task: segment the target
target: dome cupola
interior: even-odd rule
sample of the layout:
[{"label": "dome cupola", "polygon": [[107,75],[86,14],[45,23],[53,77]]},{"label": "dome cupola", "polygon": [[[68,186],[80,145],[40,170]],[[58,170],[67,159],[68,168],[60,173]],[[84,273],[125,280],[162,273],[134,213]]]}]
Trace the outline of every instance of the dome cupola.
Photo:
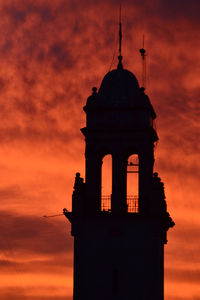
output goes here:
[{"label": "dome cupola", "polygon": [[127,70],[122,68],[118,68],[116,69],[111,71],[107,73],[103,79],[103,80],[99,89],[98,96],[99,94],[99,100],[102,104],[113,105],[115,106],[120,104],[123,105],[128,105],[128,104],[132,106],[134,105],[134,99],[138,98],[139,92],[139,85],[137,80],[134,74]]},{"label": "dome cupola", "polygon": [[154,140],[158,140],[156,133],[153,129],[153,120],[157,117],[148,96],[144,92],[145,88],[140,88],[136,76],[128,70],[123,68],[121,50],[121,26],[120,24],[118,65],[116,69],[109,71],[104,77],[98,91],[96,87],[91,90],[93,90],[92,95],[88,97],[86,105],[84,109],[87,115],[87,126],[84,130],[94,131],[93,130],[103,131],[107,130],[116,131],[125,131],[129,130],[134,131],[140,131],[149,130],[153,132]]}]

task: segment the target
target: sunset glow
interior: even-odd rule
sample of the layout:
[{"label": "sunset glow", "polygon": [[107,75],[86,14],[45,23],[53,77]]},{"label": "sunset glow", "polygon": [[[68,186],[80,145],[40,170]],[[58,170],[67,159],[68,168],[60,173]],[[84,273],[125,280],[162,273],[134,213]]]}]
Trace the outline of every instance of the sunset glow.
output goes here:
[{"label": "sunset glow", "polygon": [[[70,210],[75,173],[80,172],[83,177],[85,173],[84,138],[80,131],[85,124],[84,106],[93,86],[99,87],[105,74],[117,66],[117,52],[112,63],[113,54],[116,49],[119,3],[122,2],[123,39],[122,50],[124,67],[134,73],[141,86],[142,80],[142,64],[139,50],[142,46],[142,36],[145,35],[145,47],[147,51],[147,87],[146,91],[157,114],[156,124],[159,140],[155,150],[155,170],[164,181],[168,210],[177,225],[168,232],[168,243],[165,248],[165,300],[200,300],[200,213],[199,190],[200,166],[200,59],[199,18],[200,4],[199,0],[154,0],[150,1],[78,0],[0,0],[0,155],[1,176],[0,185],[1,208],[0,277],[0,300],[71,300],[73,281],[73,240],[70,234],[70,224],[64,216],[43,219],[44,215],[61,214],[64,207]],[[109,186],[104,185],[105,194],[110,193]]]}]

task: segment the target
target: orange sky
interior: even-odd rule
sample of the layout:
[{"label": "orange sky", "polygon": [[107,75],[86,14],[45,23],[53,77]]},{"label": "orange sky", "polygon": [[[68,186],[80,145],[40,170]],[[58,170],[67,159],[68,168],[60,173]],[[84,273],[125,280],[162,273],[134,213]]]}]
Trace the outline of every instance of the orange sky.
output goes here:
[{"label": "orange sky", "polygon": [[[70,208],[72,191],[75,172],[80,171],[84,176],[84,139],[80,132],[85,123],[85,116],[82,109],[93,86],[99,87],[103,77],[110,68],[118,32],[118,17],[119,1],[113,0],[31,0],[0,0],[0,165],[1,169],[0,192],[1,199],[0,284],[0,300],[62,300],[72,299],[72,261],[73,241],[70,235],[70,225],[64,217],[44,219],[43,215],[61,213],[63,207]],[[159,141],[156,151],[155,171],[158,171],[165,185],[168,209],[177,225],[169,231],[165,259],[165,300],[200,300],[200,241],[199,237],[200,229],[199,181],[200,171],[200,141],[199,137],[200,89],[200,41],[199,0],[173,0],[127,1],[123,2],[123,45],[124,67],[132,71],[141,83],[141,60],[138,50],[142,45],[142,35],[145,34],[147,53],[147,92],[158,116],[157,123]],[[117,64],[115,59],[112,68]]]}]

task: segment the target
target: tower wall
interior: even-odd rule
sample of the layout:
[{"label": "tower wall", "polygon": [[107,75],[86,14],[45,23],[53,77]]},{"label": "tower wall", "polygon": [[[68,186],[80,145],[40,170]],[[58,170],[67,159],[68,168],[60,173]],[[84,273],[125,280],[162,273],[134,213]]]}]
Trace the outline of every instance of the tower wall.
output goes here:
[{"label": "tower wall", "polygon": [[[72,203],[72,212],[64,211],[66,216],[72,224],[72,234],[74,238],[74,300],[163,300],[164,264],[164,245],[166,241],[166,233],[169,227],[173,227],[174,223],[167,212],[164,190],[164,186],[157,173],[153,173],[154,157],[154,144],[158,139],[156,132],[153,127],[153,120],[157,117],[147,95],[144,94],[144,89],[140,89],[136,77],[130,72],[122,68],[120,63],[118,69],[109,72],[104,78],[98,93],[96,88],[93,88],[93,93],[88,99],[84,109],[87,115],[87,126],[81,130],[85,137],[86,145],[85,155],[86,165],[85,184],[79,173],[76,174]],[[127,208],[127,166],[128,158],[133,154],[137,154],[139,159],[139,211],[130,212]],[[107,154],[112,154],[112,182],[111,211],[101,211],[101,181],[102,159]]]},{"label": "tower wall", "polygon": [[105,215],[96,219],[88,219],[79,224],[79,228],[75,235],[75,246],[74,293],[74,300],[86,299],[90,300],[104,300],[124,299],[128,300],[137,299],[144,300],[148,299],[163,300],[163,263],[164,233],[160,229],[159,221],[152,218],[147,219],[136,214],[126,218],[114,218]]}]

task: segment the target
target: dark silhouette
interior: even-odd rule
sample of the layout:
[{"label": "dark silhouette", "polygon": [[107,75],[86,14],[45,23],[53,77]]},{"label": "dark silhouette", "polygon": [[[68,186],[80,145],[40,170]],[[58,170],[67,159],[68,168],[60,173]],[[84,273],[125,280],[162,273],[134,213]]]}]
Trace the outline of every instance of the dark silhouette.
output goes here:
[{"label": "dark silhouette", "polygon": [[[92,89],[92,94],[88,99],[84,109],[87,118],[85,127],[81,129],[86,141],[85,157],[86,161],[86,174],[85,183],[78,172],[76,175],[72,200],[72,212],[64,211],[65,215],[72,224],[72,234],[74,238],[74,300],[110,300],[114,299],[139,300],[163,300],[164,266],[164,246],[167,242],[166,235],[168,228],[175,226],[167,210],[163,183],[157,173],[153,173],[154,157],[154,144],[159,139],[154,128],[155,112],[148,97],[145,93],[144,88],[140,88],[137,79],[130,71],[123,69],[121,51],[120,47],[119,63],[117,69],[111,71],[105,75],[98,92],[96,87]],[[137,154],[139,158],[139,190],[138,209],[129,212],[127,208],[128,204],[127,193],[127,173],[128,157],[133,154]],[[112,155],[112,184],[111,207],[107,212],[102,210],[101,180],[102,158],[108,154]]]}]

